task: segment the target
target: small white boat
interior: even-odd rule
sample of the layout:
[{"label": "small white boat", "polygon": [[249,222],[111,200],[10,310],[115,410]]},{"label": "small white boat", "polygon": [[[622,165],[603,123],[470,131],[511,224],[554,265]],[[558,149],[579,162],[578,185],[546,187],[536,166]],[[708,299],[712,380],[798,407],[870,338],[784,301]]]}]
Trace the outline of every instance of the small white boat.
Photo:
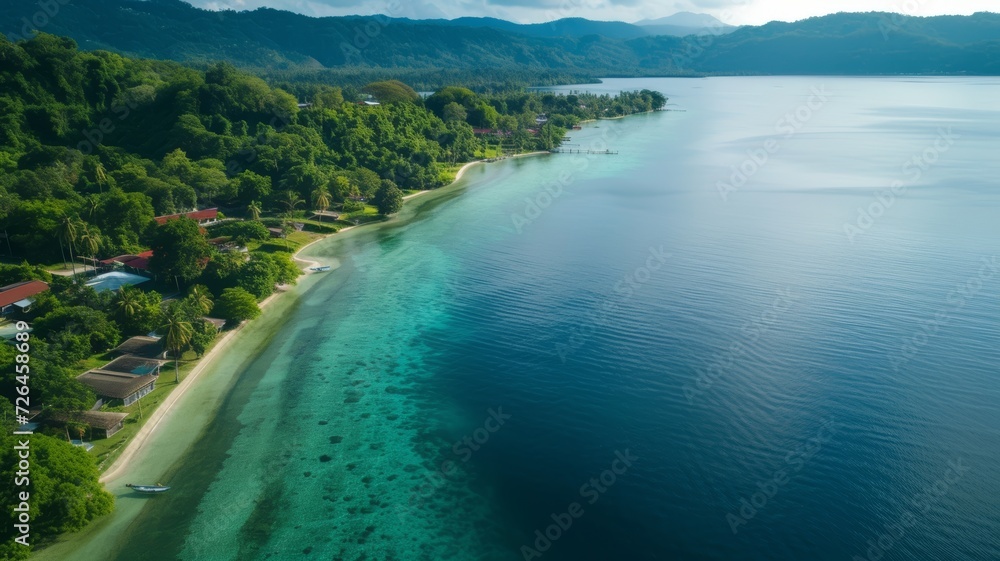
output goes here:
[{"label": "small white boat", "polygon": [[331,266],[327,265],[325,266],[320,266],[310,267],[309,270],[316,272],[325,272],[331,270]]},{"label": "small white boat", "polygon": [[170,486],[152,485],[140,485],[126,484],[126,487],[130,488],[135,491],[141,493],[154,494],[158,494],[163,493],[170,490]]}]

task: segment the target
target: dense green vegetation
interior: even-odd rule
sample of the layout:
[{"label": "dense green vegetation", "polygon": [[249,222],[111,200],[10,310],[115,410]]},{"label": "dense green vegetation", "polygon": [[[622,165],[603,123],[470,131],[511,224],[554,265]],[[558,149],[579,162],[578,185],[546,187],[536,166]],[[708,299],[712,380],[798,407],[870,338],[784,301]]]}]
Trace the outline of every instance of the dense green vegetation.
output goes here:
[{"label": "dense green vegetation", "polygon": [[[183,357],[204,354],[218,334],[207,315],[235,324],[259,316],[259,303],[283,284],[295,283],[300,271],[291,261],[291,250],[318,233],[330,233],[345,224],[381,219],[400,210],[404,190],[430,189],[446,183],[448,167],[489,153],[494,154],[556,147],[568,128],[581,120],[661,109],[666,98],[649,90],[615,96],[565,96],[511,89],[485,96],[463,87],[445,87],[425,100],[401,80],[381,80],[356,89],[298,81],[275,87],[224,62],[201,71],[172,62],[131,59],[104,51],[80,52],[72,40],[44,34],[27,41],[0,43],[0,228],[8,234],[0,277],[3,285],[34,279],[49,283],[51,289],[36,296],[30,309],[14,314],[31,325],[31,407],[41,408],[40,421],[54,413],[90,410],[97,397],[76,377],[111,360],[110,350],[129,337],[157,332],[173,360],[174,382],[179,382]],[[35,465],[45,464],[34,486],[33,544],[41,543],[111,510],[111,498],[97,485],[93,458],[66,442],[67,428],[49,424],[39,432]],[[151,280],[139,286],[97,293],[76,272],[84,263],[147,252]],[[8,422],[16,381],[14,346],[0,344],[0,386]],[[162,217],[209,206],[222,208],[221,221],[206,226],[186,217]],[[333,208],[346,219],[328,224],[309,215]],[[73,273],[70,277],[49,273],[58,263]],[[103,408],[133,412],[142,402],[125,407],[105,404]],[[83,424],[72,428],[83,438],[95,438]],[[27,550],[0,552],[15,557]]]},{"label": "dense green vegetation", "polygon": [[[112,512],[115,498],[97,482],[98,470],[92,457],[84,450],[67,444],[64,440],[43,435],[32,435],[30,439],[31,467],[29,476],[31,484],[27,501],[23,501],[31,518],[30,529],[30,543],[44,542],[63,532],[79,530],[96,517]],[[22,503],[20,493],[24,491],[23,487],[12,485],[18,478],[18,460],[16,446],[27,437],[11,436],[12,424],[4,423],[0,443],[0,475],[7,483],[0,487],[0,500],[11,509]],[[0,533],[0,560],[15,561],[28,559],[31,549],[13,541],[19,534],[12,524],[5,524]]]},{"label": "dense green vegetation", "polygon": [[[58,15],[47,19],[42,31],[72,37],[90,49],[105,49],[132,55],[202,64],[225,59],[245,68],[264,69],[277,80],[326,80],[359,88],[375,80],[401,79],[422,92],[453,84],[485,89],[518,85],[576,83],[605,76],[690,75],[701,74],[995,74],[1000,72],[1000,14],[919,18],[882,13],[838,14],[791,23],[778,22],[735,30],[718,27],[701,28],[704,38],[655,35],[673,31],[657,27],[571,19],[525,26],[486,18],[417,21],[380,16],[316,18],[271,9],[207,12],[177,0],[91,0],[60,5]],[[39,11],[36,0],[13,0],[0,5],[0,28],[23,36],[34,31],[21,20]]]},{"label": "dense green vegetation", "polygon": [[[353,198],[371,199],[381,188],[428,189],[442,184],[442,164],[470,160],[496,139],[476,138],[472,127],[503,130],[508,150],[546,149],[555,146],[567,128],[581,120],[661,108],[665,100],[655,92],[627,93],[618,97],[560,96],[519,91],[480,95],[461,87],[444,88],[423,103],[412,89],[398,81],[373,83],[364,88],[383,101],[379,106],[357,105],[363,93],[322,84],[285,84],[282,90],[222,63],[202,72],[166,62],[129,59],[105,52],[79,52],[68,39],[43,34],[15,45],[0,38],[0,173],[0,223],[9,231],[12,252],[44,262],[66,261],[74,256],[103,257],[155,249],[152,272],[184,282],[196,280],[211,252],[193,225],[178,220],[155,228],[153,216],[219,205],[231,213],[302,215],[307,208],[331,207]],[[295,99],[308,100],[308,106],[300,109]],[[548,122],[535,121],[547,113]]]}]

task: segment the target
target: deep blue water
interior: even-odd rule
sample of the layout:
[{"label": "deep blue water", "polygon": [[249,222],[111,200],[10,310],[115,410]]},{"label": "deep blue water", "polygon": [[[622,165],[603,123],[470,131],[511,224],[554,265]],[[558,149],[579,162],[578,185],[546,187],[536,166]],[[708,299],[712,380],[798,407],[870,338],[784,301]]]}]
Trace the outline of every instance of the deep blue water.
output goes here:
[{"label": "deep blue water", "polygon": [[[344,266],[314,287],[246,376],[257,385],[220,415],[239,435],[225,440],[226,464],[189,475],[203,480],[192,511],[150,513],[143,524],[170,524],[161,549],[185,559],[380,559],[709,560],[1000,559],[1000,206],[998,148],[1000,79],[789,78],[633,79],[573,88],[612,92],[647,87],[667,94],[673,111],[597,123],[573,134],[574,145],[619,150],[618,156],[551,155],[474,168],[449,200],[428,202],[413,221],[351,237],[316,251],[319,259],[342,258]],[[261,522],[261,504],[280,505],[281,516]],[[535,558],[536,530],[556,537]],[[274,401],[280,401],[284,418],[272,430]]]},{"label": "deep blue water", "polygon": [[[611,143],[628,162],[591,162],[610,171],[577,180],[521,234],[456,247],[461,277],[454,279],[449,323],[430,338],[437,390],[473,418],[500,404],[513,419],[473,457],[523,545],[580,497],[579,489],[627,449],[640,458],[542,557],[548,559],[851,559],[912,511],[915,521],[871,552],[887,559],[1000,559],[1000,344],[1000,275],[996,272],[1000,226],[995,159],[1000,118],[990,98],[999,92],[997,80],[773,79],[609,81],[605,91],[650,87],[664,92],[681,112],[625,120]],[[716,185],[770,138],[782,146],[759,172],[723,203]],[[843,229],[898,179],[909,189],[853,243]],[[734,534],[727,518],[784,467],[789,478]],[[942,127],[961,137],[917,180],[903,162],[933,145]],[[814,87],[830,92],[826,103],[790,138],[780,118],[807,103]],[[949,464],[960,459],[968,469],[925,514],[921,492],[946,476]],[[629,283],[655,246],[673,255],[628,295]],[[904,361],[903,342],[913,339],[918,352]]]}]

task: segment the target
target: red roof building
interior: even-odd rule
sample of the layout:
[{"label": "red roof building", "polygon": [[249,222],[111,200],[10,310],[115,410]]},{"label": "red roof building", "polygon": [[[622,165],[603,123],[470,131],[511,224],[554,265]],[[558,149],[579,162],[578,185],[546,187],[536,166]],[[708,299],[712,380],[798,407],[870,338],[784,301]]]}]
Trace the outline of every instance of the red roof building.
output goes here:
[{"label": "red roof building", "polygon": [[100,261],[105,265],[113,265],[119,262],[123,266],[138,270],[148,271],[149,265],[149,260],[153,254],[153,250],[149,250],[135,255],[122,255]]},{"label": "red roof building", "polygon": [[183,217],[189,218],[195,220],[200,225],[209,224],[218,220],[218,208],[211,208],[213,209],[197,210],[181,214],[175,214],[156,217],[154,218],[158,224],[162,225],[169,221]]},{"label": "red roof building", "polygon": [[32,303],[28,300],[33,296],[49,290],[49,285],[43,281],[35,280],[30,280],[9,285],[4,287],[0,287],[0,313],[6,314],[12,312],[16,308],[26,308]]}]

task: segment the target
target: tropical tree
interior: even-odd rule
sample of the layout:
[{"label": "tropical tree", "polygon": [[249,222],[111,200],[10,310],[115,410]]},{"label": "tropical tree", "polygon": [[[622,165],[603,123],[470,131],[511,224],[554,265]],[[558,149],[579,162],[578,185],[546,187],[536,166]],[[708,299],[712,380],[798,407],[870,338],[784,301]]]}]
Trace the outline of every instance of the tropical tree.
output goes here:
[{"label": "tropical tree", "polygon": [[147,292],[132,286],[123,286],[118,292],[110,307],[114,318],[127,335],[138,334],[145,334],[157,328],[160,324],[162,313],[162,297],[158,292],[152,291]]},{"label": "tropical tree", "polygon": [[153,254],[150,260],[150,267],[153,272],[175,278],[175,284],[179,287],[179,279],[189,281],[200,275],[211,255],[211,248],[196,222],[188,218],[170,220],[153,231],[150,244]]},{"label": "tropical tree", "polygon": [[213,313],[214,316],[231,321],[238,322],[256,318],[261,312],[257,303],[255,296],[242,288],[226,288],[222,293],[216,303]]},{"label": "tropical tree", "polygon": [[84,202],[84,210],[86,211],[87,219],[93,223],[97,215],[101,205],[101,198],[95,195],[89,195]]},{"label": "tropical tree", "polygon": [[138,314],[142,307],[142,303],[139,297],[140,290],[131,285],[126,285],[121,287],[117,294],[116,298],[112,305],[115,312],[120,318],[126,321],[132,321]]},{"label": "tropical tree", "polygon": [[106,170],[101,162],[98,162],[94,167],[94,175],[95,179],[99,186],[100,192],[103,193],[103,187],[108,181],[106,173]]},{"label": "tropical tree", "polygon": [[183,307],[176,303],[170,305],[164,315],[164,323],[160,329],[165,335],[166,345],[173,356],[175,365],[175,382],[179,384],[179,371],[178,362],[180,355],[190,342],[193,335],[193,327],[188,317],[184,314]]},{"label": "tropical tree", "polygon": [[92,259],[96,260],[96,255],[100,247],[101,239],[100,235],[97,231],[92,231],[86,223],[82,223],[82,232],[80,239],[82,247],[86,254]]},{"label": "tropical tree", "polygon": [[199,319],[193,322],[193,333],[190,345],[192,350],[200,357],[204,355],[208,348],[214,340],[217,334],[217,330],[215,325],[203,319]]},{"label": "tropical tree", "polygon": [[[330,193],[325,186],[322,186],[313,191],[312,195],[315,208],[319,210],[321,213],[326,211],[329,207],[331,202],[330,197]],[[323,215],[320,213],[320,222],[322,222]]]},{"label": "tropical tree", "polygon": [[250,216],[251,220],[257,221],[260,217],[262,209],[259,201],[254,200],[249,203],[247,207],[247,211]]},{"label": "tropical tree", "polygon": [[[32,463],[30,505],[32,540],[49,541],[59,533],[82,529],[91,521],[113,511],[115,498],[99,481],[100,474],[93,455],[59,438],[35,433],[30,442],[32,457],[45,460]],[[26,437],[12,436],[7,429],[0,438],[0,476],[5,481],[15,481],[18,472],[17,439]],[[5,539],[0,544],[0,559],[15,561],[28,558],[31,548],[14,542],[9,530],[2,533]],[[6,484],[2,495],[5,501],[16,504],[20,501],[14,499],[16,487]]]},{"label": "tropical tree", "polygon": [[395,184],[390,181],[384,181],[383,184],[376,193],[374,198],[374,202],[380,214],[387,215],[398,212],[402,208],[403,198],[402,193]]},{"label": "tropical tree", "polygon": [[198,284],[192,287],[189,292],[188,299],[194,309],[203,315],[209,313],[213,307],[213,303],[211,294],[206,286]]},{"label": "tropical tree", "polygon": [[291,216],[295,209],[302,205],[304,201],[301,198],[298,193],[290,189],[285,191],[285,196],[279,201],[285,208],[288,215]]},{"label": "tropical tree", "polygon": [[238,200],[245,203],[256,200],[260,200],[270,196],[272,189],[272,179],[268,176],[263,176],[249,170],[245,170],[231,180],[232,187]]},{"label": "tropical tree", "polygon": [[75,269],[75,262],[73,254],[73,246],[77,238],[77,223],[71,216],[65,215],[60,220],[57,233],[60,243],[61,249],[64,238],[69,246],[70,256],[70,262],[72,267],[74,279],[76,274]]}]

